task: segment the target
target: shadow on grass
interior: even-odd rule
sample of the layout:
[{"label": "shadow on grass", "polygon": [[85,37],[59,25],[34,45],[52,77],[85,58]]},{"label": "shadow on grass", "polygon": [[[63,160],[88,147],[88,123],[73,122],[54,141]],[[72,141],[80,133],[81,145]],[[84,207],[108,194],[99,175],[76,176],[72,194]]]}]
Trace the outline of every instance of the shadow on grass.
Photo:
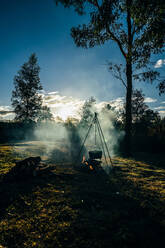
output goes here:
[{"label": "shadow on grass", "polygon": [[61,149],[53,149],[49,154],[49,162],[54,163],[65,163],[69,161],[70,161],[70,157],[69,150],[67,148],[66,146],[66,148],[63,152]]},{"label": "shadow on grass", "polygon": [[5,174],[1,177],[0,184],[0,203],[1,201],[0,210],[0,216],[2,217],[8,207],[9,206],[16,200],[20,200],[18,199],[22,196],[21,195],[31,194],[36,187],[39,186],[42,188],[43,187],[48,183],[47,177],[53,177],[54,175],[53,173],[49,172],[48,171],[46,175],[44,175],[33,177],[34,176],[29,177],[21,176],[13,177],[9,170],[9,172]]},{"label": "shadow on grass", "polygon": [[163,153],[149,153],[141,152],[137,152],[133,154],[133,158],[138,161],[140,161],[159,168],[164,168],[165,170],[165,154]]},{"label": "shadow on grass", "polygon": [[[121,192],[121,186],[129,191],[125,178],[121,176],[119,168],[117,169],[109,176],[104,173],[83,172],[75,170],[72,167],[68,168],[62,165],[58,167],[54,171],[45,173],[37,177],[19,181],[7,183],[1,182],[0,188],[1,192],[1,212],[3,215],[1,219],[0,234],[2,245],[9,247],[48,247],[87,248],[132,247],[162,247],[164,239],[160,223],[150,215],[147,208],[141,207],[138,201]],[[133,185],[129,185],[136,195],[137,190]]]}]

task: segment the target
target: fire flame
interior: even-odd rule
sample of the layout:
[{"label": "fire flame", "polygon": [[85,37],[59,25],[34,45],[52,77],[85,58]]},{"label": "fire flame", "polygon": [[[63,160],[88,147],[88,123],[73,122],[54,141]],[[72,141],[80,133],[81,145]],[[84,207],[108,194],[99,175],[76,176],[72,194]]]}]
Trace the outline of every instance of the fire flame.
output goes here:
[{"label": "fire flame", "polygon": [[90,170],[94,170],[93,166],[91,164],[90,166],[88,161],[86,161],[85,155],[83,155],[82,164],[85,164]]},{"label": "fire flame", "polygon": [[83,156],[82,163],[84,163],[86,159],[84,154]]}]

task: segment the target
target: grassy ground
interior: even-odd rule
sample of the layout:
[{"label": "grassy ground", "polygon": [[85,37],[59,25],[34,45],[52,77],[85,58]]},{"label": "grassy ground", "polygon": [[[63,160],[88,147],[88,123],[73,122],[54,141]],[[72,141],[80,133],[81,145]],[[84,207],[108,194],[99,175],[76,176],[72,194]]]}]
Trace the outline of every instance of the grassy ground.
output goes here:
[{"label": "grassy ground", "polygon": [[[21,247],[50,247],[85,248],[94,247],[98,248],[139,247],[164,247],[165,237],[165,170],[163,166],[159,167],[152,164],[129,159],[117,158],[113,159],[114,167],[113,171],[109,176],[103,173],[99,174],[80,171],[74,169],[71,164],[64,163],[54,164],[54,169],[50,172],[44,173],[40,176],[28,179],[23,178],[18,182],[3,183],[3,175],[7,173],[14,164],[14,161],[30,155],[30,146],[28,152],[24,150],[20,152],[11,146],[4,145],[0,147],[0,172],[1,176],[0,187],[0,246],[10,248]],[[34,149],[31,149],[32,155],[34,155]]]}]

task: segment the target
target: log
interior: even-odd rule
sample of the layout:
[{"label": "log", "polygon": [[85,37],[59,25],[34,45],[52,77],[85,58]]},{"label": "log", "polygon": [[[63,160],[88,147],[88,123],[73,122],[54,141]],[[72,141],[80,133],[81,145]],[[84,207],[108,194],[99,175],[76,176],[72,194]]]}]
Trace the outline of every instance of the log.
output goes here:
[{"label": "log", "polygon": [[19,161],[16,162],[14,167],[12,167],[10,171],[6,174],[5,179],[5,181],[17,180],[21,180],[26,178],[36,176],[37,174],[37,170],[39,170],[41,159],[39,156],[37,157],[30,157],[23,160]]}]

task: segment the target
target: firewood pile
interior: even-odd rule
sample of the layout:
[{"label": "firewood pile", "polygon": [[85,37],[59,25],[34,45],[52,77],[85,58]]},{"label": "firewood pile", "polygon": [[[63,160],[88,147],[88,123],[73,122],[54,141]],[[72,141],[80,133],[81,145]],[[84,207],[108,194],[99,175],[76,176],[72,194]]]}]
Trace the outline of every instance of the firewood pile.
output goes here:
[{"label": "firewood pile", "polygon": [[28,179],[26,178],[34,177],[38,175],[51,169],[51,167],[42,162],[41,161],[41,157],[37,156],[39,157],[29,157],[23,160],[19,161],[16,162],[14,167],[7,173],[4,179],[8,181],[19,180]]}]

